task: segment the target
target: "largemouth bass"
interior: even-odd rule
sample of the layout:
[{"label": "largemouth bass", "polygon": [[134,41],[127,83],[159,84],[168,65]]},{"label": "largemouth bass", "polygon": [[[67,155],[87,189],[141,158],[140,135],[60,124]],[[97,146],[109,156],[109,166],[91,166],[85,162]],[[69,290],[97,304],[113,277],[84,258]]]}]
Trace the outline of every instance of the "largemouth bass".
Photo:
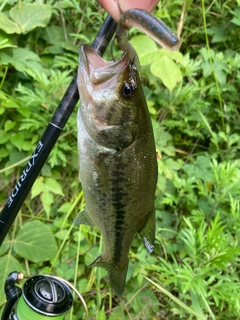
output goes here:
[{"label": "largemouth bass", "polygon": [[75,224],[86,224],[98,227],[103,237],[104,251],[90,266],[99,266],[105,268],[108,272],[112,292],[119,296],[123,293],[128,266],[128,257],[130,248],[135,235],[139,233],[148,252],[152,252],[154,247],[155,231],[155,220],[154,197],[157,180],[157,159],[152,126],[138,71],[130,54],[126,51],[118,61],[107,61],[103,59],[88,45],[83,45],[80,49],[80,63],[78,73],[78,85],[81,103],[78,113],[78,144],[80,159],[80,178],[86,203],[86,207],[75,220]]}]

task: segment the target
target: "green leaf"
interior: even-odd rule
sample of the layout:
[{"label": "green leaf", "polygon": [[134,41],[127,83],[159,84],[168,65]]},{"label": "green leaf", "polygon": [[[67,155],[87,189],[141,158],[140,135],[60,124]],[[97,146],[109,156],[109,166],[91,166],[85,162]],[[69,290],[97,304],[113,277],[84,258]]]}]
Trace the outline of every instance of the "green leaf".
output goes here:
[{"label": "green leaf", "polygon": [[63,48],[64,49],[78,53],[78,48],[77,46],[73,44],[74,40],[74,37],[70,34],[70,30],[66,29],[67,34],[68,38],[68,42],[67,43],[64,35],[63,28],[58,26],[52,26],[54,25],[46,27],[40,36],[49,43],[53,45],[54,46],[49,46],[43,51],[46,53],[51,52],[49,53],[55,54],[59,54],[64,52]]},{"label": "green leaf", "polygon": [[159,191],[164,192],[166,187],[167,179],[165,177],[164,178],[162,174],[159,174],[158,176],[157,185],[157,189],[158,187]]},{"label": "green leaf", "polygon": [[9,47],[17,47],[15,41],[14,43],[14,39],[15,35],[12,35],[8,34],[5,32],[1,30],[0,31],[0,47],[1,49]]},{"label": "green leaf", "polygon": [[213,43],[217,43],[226,41],[228,39],[229,35],[227,32],[227,28],[221,25],[217,25],[219,26],[213,26],[211,29],[213,35],[212,42]]},{"label": "green leaf", "polygon": [[0,129],[0,144],[5,144],[8,140],[9,142],[10,135],[3,130]]},{"label": "green leaf", "polygon": [[156,61],[151,65],[150,69],[152,73],[152,74],[161,79],[164,85],[168,88],[170,92],[175,88],[178,82],[182,81],[182,74],[178,65],[171,59],[167,56],[163,55]]},{"label": "green leaf", "polygon": [[28,70],[26,69],[31,69],[34,71],[43,72],[43,68],[41,64],[41,60],[38,55],[31,51],[27,49],[23,48],[13,48],[12,50],[13,56],[11,62],[11,63],[18,71],[25,72]]},{"label": "green leaf", "polygon": [[23,267],[22,266],[12,255],[8,254],[0,258],[0,268],[1,272],[0,285],[0,305],[2,305],[6,301],[5,297],[4,288],[5,281],[7,277],[11,272],[15,271],[19,272],[23,271]]},{"label": "green leaf", "polygon": [[[4,100],[1,101],[2,106],[4,106],[6,108],[14,108],[18,109],[19,107],[19,106],[15,100],[14,99],[10,99],[6,97],[7,98],[3,98]],[[1,100],[2,97],[0,97]]]},{"label": "green leaf", "polygon": [[235,16],[231,21],[233,23],[238,26],[240,26],[240,8],[237,8],[233,11],[230,12]]},{"label": "green leaf", "polygon": [[144,35],[140,35],[142,36],[137,36],[132,39],[131,38],[131,43],[134,47],[137,52],[141,66],[143,66],[151,64],[156,63],[160,60],[162,56],[165,56],[170,58],[170,60],[175,60],[181,63],[183,60],[183,55],[179,52],[171,52],[165,49],[163,49],[159,50],[157,44],[153,40],[148,37]]},{"label": "green leaf", "polygon": [[18,151],[16,148],[14,148],[10,151],[8,165],[14,165],[19,161],[23,160],[24,157],[25,159],[26,154],[23,152]]},{"label": "green leaf", "polygon": [[214,69],[216,77],[216,78],[220,84],[221,86],[222,84],[222,86],[226,84],[226,73],[224,71],[224,65],[220,62],[216,60],[214,62]]},{"label": "green leaf", "polygon": [[5,108],[1,105],[0,106],[0,115],[1,115],[5,112]]},{"label": "green leaf", "polygon": [[62,240],[69,238],[69,229],[63,229],[59,230],[59,231],[55,233],[55,238]]},{"label": "green leaf", "polygon": [[38,177],[40,178],[37,178],[32,187],[31,192],[31,199],[32,199],[37,196],[41,194],[44,190],[44,186],[43,177]]},{"label": "green leaf", "polygon": [[193,0],[185,0],[184,3],[184,14],[188,14],[187,13],[192,4]]},{"label": "green leaf", "polygon": [[157,211],[157,215],[160,227],[161,227],[161,236],[167,239],[171,239],[175,237],[175,232],[172,227],[172,223],[174,219],[172,214],[166,211]]},{"label": "green leaf", "polygon": [[[43,193],[47,193],[51,192],[55,194],[64,195],[62,191],[61,185],[54,179],[52,178],[46,178],[42,186],[42,191]],[[40,179],[42,179],[41,177]]]},{"label": "green leaf", "polygon": [[138,55],[141,67],[142,66],[152,64],[155,60],[159,59],[160,55],[158,48],[155,42],[148,37],[144,35],[140,35],[135,37],[131,39],[131,43],[134,47]]},{"label": "green leaf", "polygon": [[57,211],[65,214],[68,212],[69,212],[70,208],[72,207],[72,203],[70,202],[64,202],[58,209]]},{"label": "green leaf", "polygon": [[99,249],[96,247],[92,247],[91,249],[87,251],[85,257],[84,256],[84,261],[86,265],[90,265],[96,258],[97,257],[99,256]]},{"label": "green leaf", "polygon": [[48,217],[49,217],[49,215],[51,208],[52,203],[53,205],[54,199],[54,198],[52,194],[47,191],[47,189],[45,189],[41,195],[41,199],[43,206],[44,209]]},{"label": "green leaf", "polygon": [[141,55],[139,58],[141,67],[142,66],[144,66],[149,65],[154,63],[152,62],[158,61],[160,59],[161,55],[158,49],[157,51],[151,52],[150,53],[143,56]]},{"label": "green leaf", "polygon": [[5,158],[9,156],[9,152],[6,148],[2,147],[0,147],[0,157],[1,159]]},{"label": "green leaf", "polygon": [[194,177],[197,179],[201,179],[205,181],[212,181],[213,177],[212,178],[211,167],[211,162],[209,158],[204,156],[198,156],[194,164],[185,164],[183,168],[183,170],[187,173],[189,177]]},{"label": "green leaf", "polygon": [[168,57],[172,60],[174,60],[180,63],[184,63],[183,58],[183,56],[181,52],[175,51],[177,52],[172,52],[164,48],[160,49],[162,50],[159,50],[162,56],[163,55]]},{"label": "green leaf", "polygon": [[194,311],[204,318],[204,314],[199,302],[201,301],[201,297],[200,299],[199,294],[192,292],[192,291],[191,289],[190,293],[192,301],[192,304]]},{"label": "green leaf", "polygon": [[171,180],[175,177],[174,176],[175,171],[181,170],[179,169],[181,168],[179,164],[179,163],[171,158],[168,158],[163,160],[162,159],[158,159],[158,171],[159,173],[164,175],[167,179]]},{"label": "green leaf", "polygon": [[126,320],[130,318],[126,316],[125,317],[124,312],[125,306],[123,302],[120,302],[118,307],[117,305],[117,307],[112,309],[112,312],[110,314],[109,320],[117,320],[121,319],[122,320]]},{"label": "green leaf", "polygon": [[41,37],[49,43],[52,44],[60,45],[58,44],[65,41],[64,33],[62,27],[58,26],[55,26],[51,25],[44,29],[43,33],[42,33]]},{"label": "green leaf", "polygon": [[[131,304],[132,307],[136,314],[138,314],[139,310],[141,310],[141,313],[142,319],[146,319],[148,318],[149,306],[151,306],[151,310],[152,308],[155,312],[158,304],[158,301],[152,290],[141,290],[134,298]],[[132,294],[130,294],[128,299],[128,302],[131,298],[130,297],[132,297]]]},{"label": "green leaf", "polygon": [[156,147],[159,152],[162,153],[162,152],[168,155],[169,155],[169,152],[168,150],[167,152],[167,148],[171,148],[170,149],[173,153],[170,154],[174,156],[175,154],[175,150],[173,146],[168,146],[168,143],[171,139],[172,141],[172,136],[168,133],[164,127],[160,125],[159,124],[157,121],[153,121],[153,125],[155,138]]},{"label": "green leaf", "polygon": [[232,19],[231,22],[237,25],[238,26],[240,26],[240,18],[238,17],[236,17]]},{"label": "green leaf", "polygon": [[104,311],[104,307],[103,306],[101,310],[97,312],[96,320],[106,320],[106,315]]},{"label": "green leaf", "polygon": [[203,73],[204,77],[206,78],[211,75],[213,70],[212,71],[212,67],[210,63],[208,62],[204,62],[202,63]]},{"label": "green leaf", "polygon": [[41,199],[43,207],[47,214],[48,215],[49,215],[51,208],[52,203],[54,202],[54,198],[52,194],[52,193],[61,195],[62,196],[64,195],[62,191],[62,187],[61,186],[56,180],[52,178],[48,178],[44,179],[43,177],[39,177],[35,182],[32,188],[32,195],[31,197],[33,198],[41,194]]},{"label": "green leaf", "polygon": [[64,279],[69,281],[69,280],[73,279],[74,275],[74,268],[71,267],[69,263],[66,262],[62,262],[60,266],[57,268],[56,269],[56,275],[59,277],[64,278]]},{"label": "green leaf", "polygon": [[57,245],[55,239],[48,226],[43,223],[39,221],[32,221],[25,224],[19,231],[14,241],[14,251],[22,257],[33,262],[38,263],[50,260],[54,258],[57,252]]},{"label": "green leaf", "polygon": [[8,250],[10,246],[10,241],[9,243],[8,235],[7,237],[4,241],[0,248],[0,256],[6,253]]},{"label": "green leaf", "polygon": [[62,195],[62,196],[65,194],[63,194],[61,185],[57,182],[58,181],[52,178],[47,178],[46,181],[46,187],[48,192],[53,192],[51,193]]},{"label": "green leaf", "polygon": [[51,15],[51,6],[46,4],[42,4],[24,3],[20,1],[19,1],[16,6],[13,7],[10,11],[10,16],[13,20],[17,22],[21,29],[21,33],[26,33],[33,29],[37,27],[46,27],[50,19]]},{"label": "green leaf", "polygon": [[15,127],[16,124],[17,123],[11,120],[6,120],[6,122],[4,124],[4,131],[7,132],[11,130],[11,129]]},{"label": "green leaf", "polygon": [[79,290],[81,294],[83,294],[88,290],[89,284],[88,280],[83,278],[82,277],[79,281],[79,285],[77,286],[79,286]]},{"label": "green leaf", "polygon": [[131,43],[134,47],[137,52],[140,59],[144,57],[145,56],[158,51],[158,48],[156,44],[153,40],[148,37],[144,35],[139,35],[141,36],[137,36],[131,39]]},{"label": "green leaf", "polygon": [[15,33],[20,34],[21,32],[21,30],[17,24],[9,19],[4,13],[0,12],[0,29],[1,29],[8,34],[12,34]]},{"label": "green leaf", "polygon": [[[13,48],[12,51],[12,55],[9,55],[4,52],[1,52],[0,55],[1,63],[5,65],[11,64],[15,69],[21,72],[27,72],[28,74],[28,70],[31,70],[35,72],[44,73],[44,70],[41,64],[42,62],[38,55],[31,51],[27,49],[23,48]],[[10,101],[10,99],[9,99],[5,101]]]},{"label": "green leaf", "polygon": [[10,139],[11,143],[20,151],[21,151],[24,140],[24,138],[23,134],[19,133],[13,133],[12,135],[11,133]]}]

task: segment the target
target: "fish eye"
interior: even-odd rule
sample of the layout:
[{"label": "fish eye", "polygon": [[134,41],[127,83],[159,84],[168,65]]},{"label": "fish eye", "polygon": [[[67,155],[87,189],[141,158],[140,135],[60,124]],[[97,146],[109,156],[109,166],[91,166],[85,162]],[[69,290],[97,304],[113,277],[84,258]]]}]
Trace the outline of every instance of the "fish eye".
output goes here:
[{"label": "fish eye", "polygon": [[121,91],[123,97],[127,99],[129,99],[132,95],[134,91],[134,90],[131,84],[127,83],[124,83],[124,84]]}]

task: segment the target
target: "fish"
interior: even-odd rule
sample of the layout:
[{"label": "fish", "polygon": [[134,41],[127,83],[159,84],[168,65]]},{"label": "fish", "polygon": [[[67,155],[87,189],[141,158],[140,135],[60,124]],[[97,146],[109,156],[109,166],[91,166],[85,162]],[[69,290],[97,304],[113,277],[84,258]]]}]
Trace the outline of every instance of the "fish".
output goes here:
[{"label": "fish", "polygon": [[80,47],[78,77],[77,81],[81,105],[77,117],[79,164],[79,177],[83,190],[86,206],[74,221],[76,225],[85,224],[97,227],[102,235],[103,243],[103,252],[89,265],[107,269],[111,290],[115,295],[121,296],[124,290],[129,261],[129,252],[135,236],[139,234],[147,251],[151,254],[154,248],[156,220],[154,202],[158,171],[157,164],[156,150],[152,125],[138,70],[131,53],[125,51],[117,61],[106,61],[90,46],[85,44]]}]

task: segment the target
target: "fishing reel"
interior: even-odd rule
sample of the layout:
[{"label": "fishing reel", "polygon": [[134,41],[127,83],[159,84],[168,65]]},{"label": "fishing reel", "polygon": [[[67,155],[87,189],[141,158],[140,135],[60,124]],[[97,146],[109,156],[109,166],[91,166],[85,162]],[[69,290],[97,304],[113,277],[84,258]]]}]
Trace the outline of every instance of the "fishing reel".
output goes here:
[{"label": "fishing reel", "polygon": [[51,320],[63,320],[66,314],[71,308],[73,304],[73,296],[69,286],[72,285],[63,279],[57,277],[46,275],[39,275],[28,278],[24,284],[22,289],[16,285],[20,283],[23,278],[23,273],[14,272],[10,273],[5,282],[5,292],[7,300],[5,307],[3,311],[1,320],[45,320],[51,318]]}]

